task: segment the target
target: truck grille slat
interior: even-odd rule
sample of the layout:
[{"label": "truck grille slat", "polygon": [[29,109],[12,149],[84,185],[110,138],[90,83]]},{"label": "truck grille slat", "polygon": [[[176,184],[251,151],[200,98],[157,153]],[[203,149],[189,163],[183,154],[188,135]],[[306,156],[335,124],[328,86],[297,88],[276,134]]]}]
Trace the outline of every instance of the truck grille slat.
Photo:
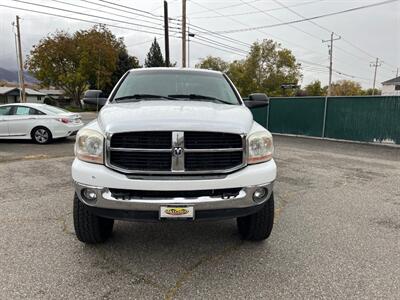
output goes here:
[{"label": "truck grille slat", "polygon": [[133,134],[132,132],[118,133],[114,134],[111,143],[111,147],[118,148],[131,148],[154,149],[169,149],[172,147],[171,140],[171,132],[165,131],[165,132],[162,131],[158,132],[151,132],[151,135],[147,132],[136,132]]},{"label": "truck grille slat", "polygon": [[211,132],[203,133],[205,132],[185,132],[185,149],[206,149],[229,148],[242,148],[242,139],[240,135],[227,133]]},{"label": "truck grille slat", "polygon": [[[112,135],[107,144],[106,164],[111,168],[115,169],[124,173],[135,174],[133,173],[170,174],[178,172],[184,174],[228,173],[238,169],[245,165],[244,157],[245,141],[244,137],[238,134],[215,132],[200,132],[190,131],[184,132],[157,131],[153,132],[130,132],[116,133]],[[177,160],[181,162],[178,165]]]},{"label": "truck grille slat", "polygon": [[112,196],[116,198],[121,200],[138,199],[152,198],[153,199],[165,199],[182,197],[185,198],[196,198],[205,196],[212,197],[234,197],[238,195],[241,189],[242,188],[230,188],[226,189],[222,189],[200,190],[178,191],[161,191],[139,190],[111,189],[110,190]]}]

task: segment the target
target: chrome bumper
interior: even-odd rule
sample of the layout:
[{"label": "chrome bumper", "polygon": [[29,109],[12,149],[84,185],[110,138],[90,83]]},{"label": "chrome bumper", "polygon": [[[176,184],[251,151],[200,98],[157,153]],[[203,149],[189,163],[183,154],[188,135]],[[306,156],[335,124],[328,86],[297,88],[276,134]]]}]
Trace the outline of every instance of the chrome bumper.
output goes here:
[{"label": "chrome bumper", "polygon": [[[262,204],[269,198],[273,190],[273,182],[255,186],[242,187],[238,195],[227,198],[203,196],[196,198],[168,198],[164,199],[156,198],[132,198],[125,200],[117,199],[113,197],[109,189],[104,187],[98,187],[86,185],[75,182],[75,188],[78,198],[85,204],[92,207],[108,209],[113,209],[133,211],[159,211],[160,206],[180,206],[194,206],[195,210],[214,210],[225,209],[248,208]],[[265,187],[268,191],[267,195],[261,201],[255,202],[253,199],[253,194],[258,187]],[[96,193],[97,197],[95,201],[89,201],[82,196],[82,189],[88,188],[92,190]]]}]

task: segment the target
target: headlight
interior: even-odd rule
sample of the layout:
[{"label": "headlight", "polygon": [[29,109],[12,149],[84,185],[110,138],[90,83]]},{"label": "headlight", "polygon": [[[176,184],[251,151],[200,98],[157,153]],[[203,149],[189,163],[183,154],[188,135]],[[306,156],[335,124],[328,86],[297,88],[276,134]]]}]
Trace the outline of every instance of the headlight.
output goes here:
[{"label": "headlight", "polygon": [[270,160],[272,157],[274,149],[272,135],[268,132],[256,132],[248,136],[247,141],[247,164],[253,164],[258,163]]},{"label": "headlight", "polygon": [[75,148],[75,154],[78,159],[85,161],[99,164],[103,164],[103,152],[104,138],[102,134],[94,130],[90,129],[84,129],[79,131],[76,139]]}]

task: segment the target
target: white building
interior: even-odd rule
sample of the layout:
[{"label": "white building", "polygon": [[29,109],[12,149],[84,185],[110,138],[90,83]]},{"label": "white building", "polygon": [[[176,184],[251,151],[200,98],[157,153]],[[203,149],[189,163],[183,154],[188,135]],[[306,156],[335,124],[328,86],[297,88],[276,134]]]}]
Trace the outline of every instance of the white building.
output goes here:
[{"label": "white building", "polygon": [[[0,87],[0,104],[12,103],[16,103],[20,102],[20,91],[18,87]],[[43,102],[45,98],[46,94],[34,90],[29,88],[26,88],[25,90],[27,102],[32,103],[43,103]]]},{"label": "white building", "polygon": [[383,82],[382,83],[382,95],[385,96],[400,96],[400,76]]}]

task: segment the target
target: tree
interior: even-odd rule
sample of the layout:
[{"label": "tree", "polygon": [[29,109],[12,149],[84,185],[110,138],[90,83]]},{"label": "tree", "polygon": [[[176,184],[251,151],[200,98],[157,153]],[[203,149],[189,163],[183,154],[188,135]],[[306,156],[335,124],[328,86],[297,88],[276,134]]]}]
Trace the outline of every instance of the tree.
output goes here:
[{"label": "tree", "polygon": [[145,60],[145,67],[163,67],[165,66],[165,62],[163,57],[162,54],[161,49],[155,37],[154,40],[152,44]]},{"label": "tree", "polygon": [[89,87],[96,88],[101,88],[112,82],[112,75],[117,68],[118,52],[120,48],[120,42],[105,26],[95,26],[90,29],[78,31],[72,34],[62,31],[58,31],[40,40],[38,44],[34,45],[27,59],[26,64],[30,72],[45,86],[54,86],[63,89],[76,105],[81,105],[80,100],[84,91]]},{"label": "tree", "polygon": [[363,92],[360,83],[350,80],[340,80],[333,83],[332,82],[331,91],[331,95],[334,96],[347,96],[362,95]]},{"label": "tree", "polygon": [[141,68],[141,64],[140,66],[139,61],[136,56],[130,56],[128,53],[125,45],[122,38],[118,41],[120,41],[118,51],[118,56],[116,68],[114,72],[112,73],[111,78],[111,82],[104,87],[103,91],[104,91],[106,95],[110,93],[115,85],[119,80],[128,70],[137,68]]},{"label": "tree", "polygon": [[199,63],[194,66],[197,68],[213,70],[222,72],[226,73],[229,69],[229,63],[225,61],[219,57],[214,57],[210,55],[205,58],[201,59]]},{"label": "tree", "polygon": [[325,95],[324,89],[322,86],[320,81],[319,80],[315,80],[304,87],[305,95],[308,96],[320,96]]},{"label": "tree", "polygon": [[[302,76],[300,70],[301,65],[297,63],[295,58],[291,51],[287,49],[281,48],[280,44],[271,40],[265,39],[261,43],[255,42],[251,47],[250,52],[244,60],[235,62],[229,69],[228,73],[232,80],[238,88],[242,95],[247,95],[252,92],[262,92],[266,93],[270,96],[277,96],[282,95],[281,85],[287,83],[297,85]],[[295,90],[286,92],[294,96]]]},{"label": "tree", "polygon": [[367,89],[362,91],[362,95],[381,95],[381,90],[380,90],[376,88],[375,89],[373,94],[373,88],[369,88]]}]

